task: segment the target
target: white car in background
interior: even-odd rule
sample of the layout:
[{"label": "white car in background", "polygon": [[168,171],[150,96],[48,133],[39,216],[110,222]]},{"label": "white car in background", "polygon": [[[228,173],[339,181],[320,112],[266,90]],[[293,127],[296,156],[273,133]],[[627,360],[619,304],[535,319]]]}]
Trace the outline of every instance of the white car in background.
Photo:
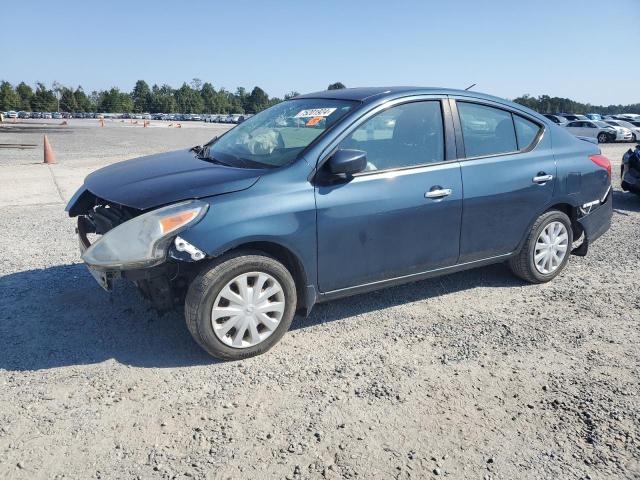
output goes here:
[{"label": "white car in background", "polygon": [[6,117],[9,118],[14,119],[18,118],[18,113],[15,111],[9,111],[6,113]]},{"label": "white car in background", "polygon": [[622,120],[603,120],[607,123],[615,127],[619,127],[627,129],[631,132],[631,137],[630,141],[636,142],[636,141],[640,140],[640,126],[634,124],[640,123],[640,122],[634,122],[632,123],[628,121]]},{"label": "white car in background", "polygon": [[564,125],[567,130],[575,136],[596,138],[600,144],[601,143],[612,142],[618,140],[618,133],[615,127],[602,121],[579,120],[577,121],[572,121]]},{"label": "white car in background", "polygon": [[627,121],[640,121],[640,114],[621,114],[617,115],[617,119],[619,119]]}]

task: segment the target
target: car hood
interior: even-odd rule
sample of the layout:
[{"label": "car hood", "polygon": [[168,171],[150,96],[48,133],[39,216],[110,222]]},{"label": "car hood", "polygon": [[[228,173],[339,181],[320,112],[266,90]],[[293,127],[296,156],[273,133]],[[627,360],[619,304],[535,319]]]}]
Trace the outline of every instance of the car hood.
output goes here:
[{"label": "car hood", "polygon": [[237,168],[212,163],[198,158],[194,151],[186,150],[179,150],[171,152],[147,156],[117,163],[98,170],[86,177],[84,187],[95,195],[105,200],[143,210],[183,200],[206,197],[243,190],[252,186],[266,170]]}]

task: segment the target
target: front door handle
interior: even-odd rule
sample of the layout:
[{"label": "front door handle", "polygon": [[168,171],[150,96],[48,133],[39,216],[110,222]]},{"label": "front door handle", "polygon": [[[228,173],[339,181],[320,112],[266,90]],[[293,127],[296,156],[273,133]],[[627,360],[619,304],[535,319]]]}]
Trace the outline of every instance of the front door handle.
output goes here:
[{"label": "front door handle", "polygon": [[427,198],[436,199],[443,198],[452,194],[452,189],[447,188],[445,189],[437,187],[436,187],[431,190],[425,193],[425,197]]},{"label": "front door handle", "polygon": [[552,180],[553,179],[553,175],[547,174],[545,174],[541,172],[537,176],[533,177],[532,181],[535,183],[539,184],[543,184]]}]

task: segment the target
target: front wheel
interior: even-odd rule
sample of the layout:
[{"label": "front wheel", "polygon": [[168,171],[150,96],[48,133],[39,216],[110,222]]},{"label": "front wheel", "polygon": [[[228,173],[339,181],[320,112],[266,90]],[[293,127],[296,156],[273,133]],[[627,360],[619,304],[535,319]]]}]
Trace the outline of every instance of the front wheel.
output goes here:
[{"label": "front wheel", "polygon": [[226,360],[238,360],[264,353],[277,343],[291,325],[296,309],[296,286],[291,274],[286,267],[272,257],[256,253],[245,252],[232,255],[218,261],[196,277],[190,286],[185,301],[185,316],[188,329],[198,344],[212,356]]},{"label": "front wheel", "polygon": [[598,133],[597,139],[599,143],[606,143],[608,139],[608,137],[606,133],[600,133],[599,135]]},{"label": "front wheel", "polygon": [[513,273],[523,279],[532,283],[543,283],[552,280],[564,269],[568,261],[573,239],[573,234],[569,217],[563,212],[556,210],[552,210],[545,213],[538,218],[532,227],[525,243],[520,252],[509,261]]}]

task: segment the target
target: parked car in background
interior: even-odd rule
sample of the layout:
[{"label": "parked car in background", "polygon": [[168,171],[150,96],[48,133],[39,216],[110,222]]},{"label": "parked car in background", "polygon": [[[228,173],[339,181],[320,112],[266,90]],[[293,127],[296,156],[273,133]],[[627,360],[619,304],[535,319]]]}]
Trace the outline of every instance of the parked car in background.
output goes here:
[{"label": "parked car in background", "polygon": [[636,145],[635,149],[629,149],[623,156],[621,168],[621,186],[624,191],[629,191],[634,193],[640,195],[640,145]]},{"label": "parked car in background", "polygon": [[617,117],[616,119],[618,120],[631,121],[640,121],[640,115],[636,114],[622,114],[615,116]]},{"label": "parked car in background", "polygon": [[53,118],[52,113],[48,112],[43,112],[42,117],[44,119],[51,119]]},{"label": "parked car in background", "polygon": [[18,117],[18,112],[14,111],[10,111],[6,112],[6,117],[12,119],[17,119]]},{"label": "parked car in background", "polygon": [[614,129],[615,129],[617,134],[616,141],[624,142],[628,142],[632,141],[633,137],[633,135],[632,131],[625,127],[620,126],[616,125],[612,125]]},{"label": "parked car in background", "polygon": [[18,118],[23,119],[29,119],[30,117],[30,112],[23,111],[19,111],[21,112],[18,112]]},{"label": "parked car in background", "polygon": [[[529,283],[550,282],[566,267],[570,254],[585,255],[590,245],[609,228],[612,216],[611,165],[596,144],[576,138],[550,120],[519,104],[471,91],[393,87],[323,91],[286,100],[254,116],[205,145],[116,163],[90,174],[66,207],[70,216],[76,217],[82,258],[100,285],[109,290],[116,278],[132,279],[160,311],[184,304],[187,327],[199,345],[214,356],[233,361],[266,352],[287,332],[296,312],[308,314],[315,303],[507,260],[514,273]],[[565,282],[580,282],[573,274]]]},{"label": "parked car in background", "polygon": [[586,120],[590,120],[587,116],[579,114],[557,114],[561,116],[562,116],[568,120],[569,121]]},{"label": "parked car in background", "polygon": [[[631,133],[631,137],[630,141],[634,142],[640,140],[640,126],[636,125],[633,123],[623,120],[605,120],[603,121],[615,127],[620,127],[629,130]],[[640,123],[639,121],[634,123]]]},{"label": "parked car in background", "polygon": [[599,143],[614,142],[617,138],[617,132],[615,127],[604,122],[585,120],[581,120],[577,121],[571,121],[563,127],[571,133],[576,136],[596,138]]},{"label": "parked car in background", "polygon": [[564,117],[558,115],[548,114],[544,114],[544,116],[555,123],[559,125],[563,125],[567,123],[568,123],[569,120],[568,120]]},{"label": "parked car in background", "polygon": [[62,119],[62,113],[58,112],[53,112],[52,114],[52,118],[55,119]]},{"label": "parked car in background", "polygon": [[602,115],[594,113],[587,113],[586,116],[589,120],[595,120],[599,121],[602,120]]},{"label": "parked car in background", "polygon": [[[640,127],[640,120],[631,120],[628,122],[636,127]],[[636,141],[640,141],[640,137],[638,137],[637,136]]]}]

